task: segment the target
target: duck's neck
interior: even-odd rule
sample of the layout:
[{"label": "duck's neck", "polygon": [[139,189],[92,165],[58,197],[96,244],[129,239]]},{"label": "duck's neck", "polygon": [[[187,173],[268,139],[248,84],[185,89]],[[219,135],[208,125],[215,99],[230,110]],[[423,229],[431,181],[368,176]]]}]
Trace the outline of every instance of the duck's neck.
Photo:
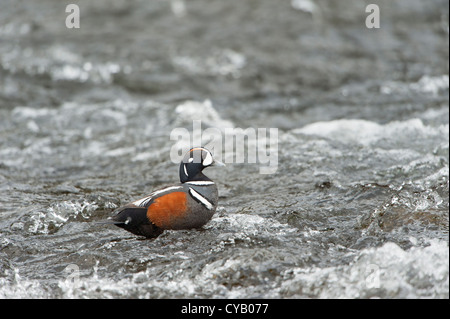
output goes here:
[{"label": "duck's neck", "polygon": [[201,169],[195,165],[189,164],[191,165],[187,165],[181,162],[179,172],[180,178],[180,182],[183,183],[191,181],[212,181],[207,176],[203,174]]}]

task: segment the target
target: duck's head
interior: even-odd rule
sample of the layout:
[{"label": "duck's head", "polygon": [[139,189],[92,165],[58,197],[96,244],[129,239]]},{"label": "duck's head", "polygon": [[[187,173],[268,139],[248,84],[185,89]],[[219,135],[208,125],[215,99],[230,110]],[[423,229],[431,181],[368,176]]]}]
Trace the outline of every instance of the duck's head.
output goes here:
[{"label": "duck's head", "polygon": [[200,181],[211,180],[202,173],[203,169],[212,166],[225,166],[225,164],[215,159],[210,151],[203,147],[196,147],[191,149],[186,153],[181,162],[180,167],[180,180],[182,184],[189,181]]}]

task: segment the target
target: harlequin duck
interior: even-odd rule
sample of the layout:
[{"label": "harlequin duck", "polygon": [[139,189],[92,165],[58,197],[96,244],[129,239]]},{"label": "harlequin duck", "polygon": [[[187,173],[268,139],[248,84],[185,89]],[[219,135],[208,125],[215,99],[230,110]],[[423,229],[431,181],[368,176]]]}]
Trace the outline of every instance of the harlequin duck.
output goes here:
[{"label": "harlequin duck", "polygon": [[134,234],[151,238],[157,237],[165,230],[171,229],[176,230],[198,228],[206,224],[212,217],[216,210],[218,199],[218,190],[216,184],[201,172],[204,168],[212,166],[226,166],[221,162],[214,159],[210,151],[202,147],[192,148],[184,157],[179,167],[180,184],[169,186],[153,192],[147,196],[130,203],[116,210],[116,214],[107,221]]}]

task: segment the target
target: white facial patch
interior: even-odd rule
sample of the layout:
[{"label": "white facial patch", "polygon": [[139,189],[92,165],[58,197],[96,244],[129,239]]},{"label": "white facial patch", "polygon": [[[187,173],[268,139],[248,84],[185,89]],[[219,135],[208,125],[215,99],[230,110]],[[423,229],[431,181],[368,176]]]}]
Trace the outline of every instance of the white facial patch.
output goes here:
[{"label": "white facial patch", "polygon": [[208,150],[206,153],[206,157],[204,159],[202,164],[206,167],[207,166],[211,165],[213,163],[213,159],[211,154]]}]

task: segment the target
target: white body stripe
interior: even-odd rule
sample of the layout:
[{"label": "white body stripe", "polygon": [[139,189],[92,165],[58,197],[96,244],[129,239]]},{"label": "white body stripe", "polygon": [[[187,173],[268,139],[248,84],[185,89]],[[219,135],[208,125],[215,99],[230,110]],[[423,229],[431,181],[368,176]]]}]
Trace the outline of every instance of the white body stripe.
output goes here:
[{"label": "white body stripe", "polygon": [[161,193],[176,189],[179,189],[183,187],[181,186],[172,186],[154,192],[152,193],[148,196],[131,203],[133,204],[140,207],[144,207],[150,202],[152,198]]},{"label": "white body stripe", "polygon": [[190,182],[185,182],[185,184],[200,186],[212,185],[215,183],[211,181],[188,181]]},{"label": "white body stripe", "polygon": [[152,196],[149,196],[138,200],[134,202],[131,203],[139,207],[145,207],[146,203],[151,200]]},{"label": "white body stripe", "polygon": [[213,209],[213,205],[204,197],[193,189],[191,188],[189,188],[189,191],[191,195],[192,196],[203,204],[208,210],[212,210]]}]

